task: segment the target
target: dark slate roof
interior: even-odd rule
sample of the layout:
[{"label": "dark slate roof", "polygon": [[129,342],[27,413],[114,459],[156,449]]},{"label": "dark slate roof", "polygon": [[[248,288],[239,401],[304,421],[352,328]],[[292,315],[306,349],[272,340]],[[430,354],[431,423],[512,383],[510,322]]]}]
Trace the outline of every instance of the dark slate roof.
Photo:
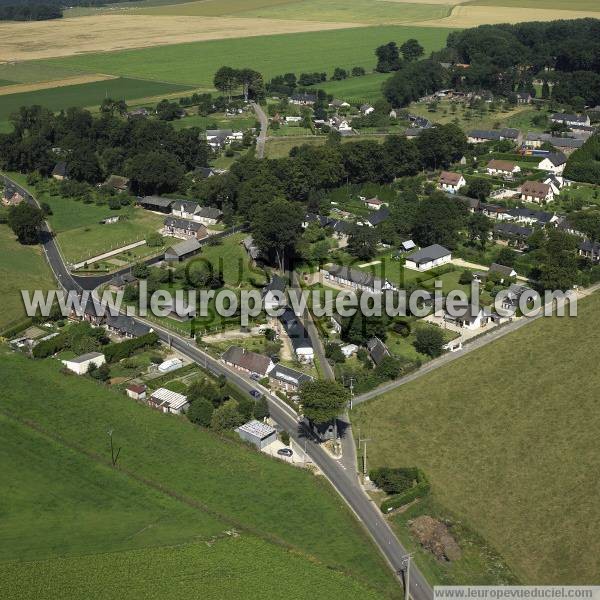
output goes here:
[{"label": "dark slate roof", "polygon": [[199,249],[201,246],[197,239],[193,238],[188,240],[183,241],[170,247],[166,250],[165,254],[174,254],[178,256],[184,256]]},{"label": "dark slate roof", "polygon": [[291,96],[291,100],[296,101],[312,102],[316,102],[317,100],[317,95],[315,94],[304,93],[300,94],[294,94]]},{"label": "dark slate roof", "polygon": [[83,363],[89,360],[103,356],[104,356],[102,353],[98,352],[89,352],[91,353],[86,353],[76,357],[70,359],[66,359],[69,361],[67,362],[78,363]]},{"label": "dark slate roof", "polygon": [[272,274],[270,281],[263,287],[262,293],[264,297],[268,292],[273,291],[285,292],[287,284],[286,280],[282,277],[276,274]]},{"label": "dark slate roof", "polygon": [[371,225],[376,226],[380,224],[386,220],[390,215],[389,209],[386,207],[384,207],[370,214],[367,220]]},{"label": "dark slate roof", "polygon": [[56,175],[64,177],[67,175],[67,166],[66,162],[62,161],[58,163],[57,163],[53,169],[52,174],[52,175]]},{"label": "dark slate roof", "polygon": [[518,218],[532,219],[538,222],[545,224],[549,223],[555,215],[554,214],[542,211],[536,211],[528,208],[522,207],[520,208],[516,208],[509,210],[507,214],[513,217]]},{"label": "dark slate roof", "polygon": [[178,229],[182,229],[187,231],[191,231],[198,232],[199,230],[206,229],[205,225],[201,223],[196,221],[192,221],[180,218],[172,217],[166,217],[164,221],[164,225],[168,227],[172,227]]},{"label": "dark slate roof", "polygon": [[563,153],[560,152],[556,153],[550,153],[544,157],[541,157],[541,160],[547,159],[551,161],[554,166],[559,166],[567,162],[567,157]]},{"label": "dark slate roof", "polygon": [[108,315],[106,323],[110,328],[115,329],[121,333],[131,335],[135,337],[144,335],[150,332],[151,328],[143,323],[137,321],[131,317],[123,315],[112,316]]},{"label": "dark slate roof", "polygon": [[202,218],[213,219],[218,220],[222,215],[222,211],[214,207],[201,207],[197,214]]},{"label": "dark slate roof", "polygon": [[127,190],[130,180],[130,179],[126,177],[112,174],[107,179],[102,185],[107,188],[111,188],[117,190]]},{"label": "dark slate roof", "polygon": [[503,234],[508,236],[521,237],[527,238],[533,234],[533,229],[525,227],[520,226],[512,223],[499,223],[494,226],[494,230],[496,233]]},{"label": "dark slate roof", "polygon": [[110,280],[107,284],[114,286],[119,287],[136,282],[137,278],[133,274],[129,273],[122,273],[124,274],[117,275]]},{"label": "dark slate roof", "polygon": [[274,378],[281,382],[291,384],[299,387],[305,383],[313,381],[313,377],[299,371],[290,368],[280,364],[277,364],[269,373],[269,377]]},{"label": "dark slate roof", "polygon": [[192,201],[184,200],[175,200],[172,205],[172,210],[183,211],[189,213],[194,213],[199,207],[198,203]]},{"label": "dark slate roof", "polygon": [[600,255],[600,243],[591,241],[586,239],[579,245],[579,249],[585,252],[591,253],[596,255]]},{"label": "dark slate roof", "polygon": [[302,348],[313,348],[312,343],[308,334],[304,326],[291,308],[286,308],[279,318],[290,340],[295,351]]},{"label": "dark slate roof", "polygon": [[143,205],[150,206],[154,206],[162,208],[167,208],[171,206],[175,201],[175,200],[158,196],[147,196],[138,200],[138,203]]},{"label": "dark slate roof", "polygon": [[587,121],[587,117],[574,114],[562,113],[555,113],[551,115],[551,120],[562,121],[567,121],[577,123],[585,124]]},{"label": "dark slate roof", "polygon": [[438,244],[434,244],[416,252],[408,257],[408,260],[415,262],[416,264],[425,263],[439,259],[452,253],[449,250]]},{"label": "dark slate roof", "polygon": [[515,270],[511,267],[507,266],[496,263],[492,263],[490,266],[489,271],[492,272],[496,272],[506,276],[510,277],[512,273]]},{"label": "dark slate roof", "polygon": [[367,348],[369,352],[371,358],[376,365],[380,364],[386,356],[390,356],[390,353],[386,345],[377,337],[372,337],[367,343]]},{"label": "dark slate roof", "polygon": [[373,274],[355,269],[347,266],[342,266],[334,264],[327,269],[328,273],[333,276],[360,285],[373,289],[381,285],[381,280],[374,277]]}]

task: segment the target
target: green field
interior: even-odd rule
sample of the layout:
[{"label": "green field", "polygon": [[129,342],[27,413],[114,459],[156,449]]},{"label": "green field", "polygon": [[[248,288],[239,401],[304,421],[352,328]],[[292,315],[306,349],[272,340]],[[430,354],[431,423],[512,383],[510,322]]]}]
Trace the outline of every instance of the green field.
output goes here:
[{"label": "green field", "polygon": [[13,62],[0,64],[0,79],[16,83],[26,83],[43,82],[63,79],[81,74],[72,70],[58,66],[51,67],[38,61],[27,61],[25,62]]},{"label": "green field", "polygon": [[38,104],[54,111],[74,106],[80,107],[97,106],[107,97],[127,100],[161,95],[191,89],[186,86],[160,82],[118,77],[120,78],[87,83],[5,95],[0,96],[0,120],[6,119],[21,106]]},{"label": "green field", "polygon": [[[119,460],[120,470],[156,487],[224,523],[227,529],[234,527],[243,534],[259,537],[271,547],[289,548],[296,557],[314,562],[346,577],[349,586],[352,581],[374,588],[387,595],[397,593],[398,589],[384,562],[342,501],[323,479],[264,456],[243,444],[222,438],[191,425],[186,419],[160,414],[88,379],[63,375],[56,360],[33,361],[2,348],[0,352],[0,379],[5,383],[5,393],[0,400],[0,410],[18,416],[34,426],[43,428],[49,435],[60,436],[61,443],[92,455],[103,464],[110,464],[107,430],[112,428],[116,445],[122,448]],[[253,561],[253,576],[265,566],[260,561]],[[109,578],[111,569],[107,567],[104,576]],[[146,585],[146,581],[137,579],[137,585]],[[213,578],[227,579],[214,573]],[[43,394],[30,392],[44,389]],[[200,576],[197,583],[205,583]]]},{"label": "green field", "polygon": [[600,456],[597,450],[597,433],[600,426],[600,413],[597,405],[600,376],[596,363],[600,344],[600,332],[597,327],[600,293],[580,302],[578,318],[543,318],[477,351],[355,409],[354,422],[373,440],[369,446],[370,465],[420,466],[430,478],[434,499],[485,538],[503,557],[522,583],[596,583],[600,567],[600,513],[598,507]]},{"label": "green field", "polygon": [[379,0],[252,0],[248,3],[241,0],[209,0],[208,2],[202,1],[145,8],[135,11],[144,14],[163,15],[210,16],[232,16],[250,18],[259,18],[349,23],[353,22],[386,24],[439,19],[449,15],[451,7],[441,4],[390,2],[383,2]]},{"label": "green field", "polygon": [[231,537],[226,534],[217,539],[198,543],[104,554],[21,563],[15,562],[0,564],[0,592],[4,600],[21,600],[26,597],[44,600],[93,598],[97,600],[113,600],[117,598],[142,598],[150,600],[206,600],[262,598],[266,593],[275,598],[285,597],[291,600],[311,600],[316,590],[333,600],[375,600],[381,596],[347,577],[251,536]]},{"label": "green field", "polygon": [[0,330],[7,328],[11,323],[19,321],[26,316],[23,305],[20,290],[26,288],[31,290],[36,289],[46,290],[55,288],[54,278],[40,247],[36,245],[30,246],[25,246],[18,243],[14,235],[7,225],[0,225],[0,295],[2,299],[2,310],[0,316]]},{"label": "green field", "polygon": [[372,103],[382,97],[382,85],[385,80],[389,78],[389,74],[379,73],[372,73],[359,77],[351,77],[347,79],[339,81],[329,81],[323,84],[321,87],[336,98],[343,99],[352,104]]},{"label": "green field", "polygon": [[449,30],[444,28],[387,26],[361,28],[359,32],[355,29],[279,35],[208,41],[106,53],[87,54],[47,60],[39,63],[88,72],[97,72],[135,78],[148,79],[200,86],[211,88],[214,74],[219,67],[225,64],[238,68],[249,66],[259,71],[267,78],[286,72],[323,71],[330,73],[338,66],[350,69],[357,64],[371,70],[375,65],[374,49],[379,45],[394,40],[399,43],[411,37],[417,38],[428,52],[443,47]]}]

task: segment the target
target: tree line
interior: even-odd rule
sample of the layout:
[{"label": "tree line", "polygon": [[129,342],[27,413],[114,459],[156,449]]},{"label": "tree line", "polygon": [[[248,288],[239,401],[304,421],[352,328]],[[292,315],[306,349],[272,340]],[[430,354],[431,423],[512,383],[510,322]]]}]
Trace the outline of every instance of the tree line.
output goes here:
[{"label": "tree line", "polygon": [[64,8],[76,6],[100,6],[111,3],[114,0],[69,0],[68,3],[63,0],[45,0],[41,1],[31,0],[26,0],[18,2],[14,0],[0,0],[0,20],[23,21],[49,20],[62,18]]}]

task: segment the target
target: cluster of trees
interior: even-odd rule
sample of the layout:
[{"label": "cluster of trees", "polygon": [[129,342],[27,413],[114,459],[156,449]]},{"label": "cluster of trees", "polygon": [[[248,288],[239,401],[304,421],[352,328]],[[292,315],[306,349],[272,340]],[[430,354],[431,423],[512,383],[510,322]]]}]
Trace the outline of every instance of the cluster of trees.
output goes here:
[{"label": "cluster of trees", "polygon": [[58,5],[31,3],[25,3],[21,4],[6,4],[0,5],[0,20],[19,21],[32,21],[56,19],[62,18],[63,14],[61,9]]},{"label": "cluster of trees", "polygon": [[400,47],[393,41],[378,47],[375,52],[378,61],[375,69],[380,72],[385,72],[396,71],[402,68],[408,63],[418,60],[424,55],[424,49],[416,39],[409,39],[400,46]]},{"label": "cluster of trees", "polygon": [[200,128],[190,128],[176,131],[168,122],[144,119],[124,120],[107,109],[98,116],[79,108],[70,108],[56,115],[41,106],[23,107],[11,116],[14,132],[0,135],[0,168],[27,173],[37,171],[44,175],[50,174],[56,163],[62,160],[66,162],[68,175],[72,180],[94,184],[102,181],[110,174],[118,174],[130,177],[133,192],[141,195],[175,191],[182,184],[185,173],[199,166],[206,166],[209,154],[208,146],[200,137]]},{"label": "cluster of trees", "polygon": [[[314,72],[312,73],[302,73],[298,76],[293,73],[287,73],[273,77],[265,86],[267,91],[271,93],[283,94],[288,96],[300,90],[299,88],[312,86],[327,81],[327,73],[323,72]],[[365,75],[366,71],[362,66],[355,66],[349,71],[341,67],[336,67],[331,77],[331,80],[342,80],[351,77],[359,77]]]},{"label": "cluster of trees", "polygon": [[57,336],[41,342],[34,347],[32,355],[36,358],[45,358],[54,354],[62,350],[69,349],[78,355],[99,350],[101,346],[106,344],[110,341],[104,329],[93,327],[88,323],[83,321],[74,324]]},{"label": "cluster of trees", "polygon": [[600,135],[596,134],[588,139],[583,145],[569,156],[564,174],[567,177],[576,181],[586,182],[599,185],[600,183]]},{"label": "cluster of trees", "polygon": [[234,90],[242,88],[245,102],[249,99],[259,99],[264,96],[264,84],[262,75],[257,71],[247,68],[237,69],[227,66],[223,66],[217,70],[214,76],[213,83],[216,89],[223,93],[227,94],[229,101]]},{"label": "cluster of trees", "polygon": [[224,431],[232,429],[253,418],[261,421],[270,415],[266,399],[262,397],[257,400],[244,396],[236,399],[230,395],[231,391],[224,377],[219,377],[216,383],[206,379],[199,379],[193,382],[187,389],[186,394],[190,404],[186,415],[190,421],[198,425],[211,428],[217,431]]},{"label": "cluster of trees", "polygon": [[[587,104],[598,104],[600,95],[600,21],[593,19],[580,19],[548,22],[531,22],[515,24],[487,25],[451,33],[448,37],[446,48],[433,55],[440,61],[470,65],[467,69],[458,68],[450,71],[452,87],[485,88],[506,97],[515,90],[532,90],[531,80],[536,76],[555,84],[551,89],[551,97],[560,102],[570,104],[581,99]],[[550,87],[545,85],[541,95],[550,97]]]},{"label": "cluster of trees", "polygon": [[392,77],[387,80],[383,86],[384,95],[391,104],[398,107],[406,106],[421,97],[434,92],[445,87],[447,83],[447,73],[437,61],[427,59],[415,62],[403,61]]}]

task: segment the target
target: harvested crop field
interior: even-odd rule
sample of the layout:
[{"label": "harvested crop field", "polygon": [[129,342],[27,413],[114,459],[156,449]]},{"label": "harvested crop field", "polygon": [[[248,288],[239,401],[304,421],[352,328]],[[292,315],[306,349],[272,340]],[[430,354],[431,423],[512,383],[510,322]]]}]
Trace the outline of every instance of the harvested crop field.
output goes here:
[{"label": "harvested crop field", "polygon": [[414,24],[422,26],[449,27],[454,28],[466,28],[475,27],[483,24],[516,23],[532,21],[547,21],[589,18],[594,18],[598,16],[598,12],[588,11],[562,10],[549,10],[545,8],[519,8],[492,6],[477,6],[468,4],[454,7],[450,15],[440,19],[422,21]]},{"label": "harvested crop field", "polygon": [[171,44],[186,42],[230,38],[241,38],[269,34],[288,33],[354,27],[356,23],[322,23],[318,21],[290,21],[275,19],[250,19],[213,17],[162,16],[121,14],[117,15],[102,15],[60,20],[12,23],[0,22],[0,61],[30,60],[66,56],[88,52],[97,52]]},{"label": "harvested crop field", "polygon": [[9,84],[0,80],[0,95],[31,92],[53,88],[84,84],[115,79],[116,77],[111,75],[93,74],[88,75],[78,75],[60,80],[49,81],[33,83],[24,83],[20,84],[14,83]]}]

